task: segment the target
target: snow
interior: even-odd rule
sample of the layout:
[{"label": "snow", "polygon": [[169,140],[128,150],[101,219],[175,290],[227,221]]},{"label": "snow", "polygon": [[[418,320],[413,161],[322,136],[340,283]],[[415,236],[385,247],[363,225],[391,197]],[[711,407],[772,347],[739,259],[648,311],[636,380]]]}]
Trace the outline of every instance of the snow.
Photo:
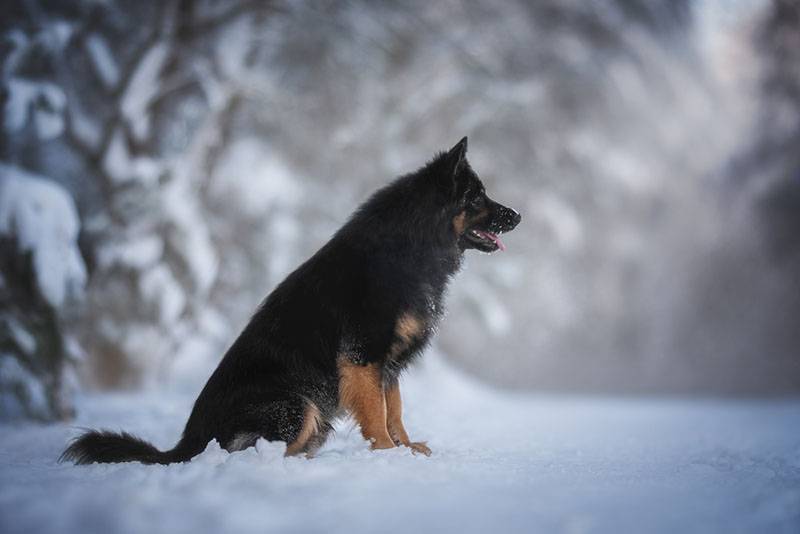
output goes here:
[{"label": "snow", "polygon": [[[0,353],[0,419],[11,420],[32,416],[46,418],[51,411],[47,398],[45,387],[39,379],[20,364],[13,354]],[[25,404],[21,404],[18,394],[24,399]]]},{"label": "snow", "polygon": [[30,83],[18,80],[10,80],[7,85],[8,92],[4,109],[5,129],[11,132],[15,132],[24,127],[27,122],[30,103],[31,99],[35,96]]},{"label": "snow", "polygon": [[105,244],[98,252],[98,263],[106,268],[116,264],[134,269],[145,269],[156,263],[162,256],[164,249],[163,239],[154,234],[149,235],[135,236],[121,243],[117,242]]},{"label": "snow", "polygon": [[46,179],[9,165],[0,164],[0,235],[10,235],[16,237],[20,250],[32,252],[34,269],[38,286],[45,299],[54,307],[60,307],[68,295],[79,296],[86,282],[86,269],[77,244],[79,225],[78,213],[70,196],[62,187]]},{"label": "snow", "polygon": [[2,318],[1,324],[5,324],[9,331],[13,340],[25,355],[32,355],[35,353],[37,346],[36,340],[30,332],[12,316]]},{"label": "snow", "polygon": [[169,325],[175,322],[183,311],[186,304],[186,298],[179,284],[168,267],[164,265],[157,265],[144,273],[139,283],[141,294],[146,302],[154,303],[158,311],[161,324]]},{"label": "snow", "polygon": [[169,56],[169,46],[163,42],[157,42],[143,56],[132,75],[121,100],[121,111],[128,122],[135,138],[139,141],[147,140],[150,130],[150,104],[155,97],[160,87],[159,79],[163,68]]},{"label": "snow", "polygon": [[74,28],[72,24],[63,20],[56,19],[55,21],[45,23],[42,29],[37,32],[36,38],[39,43],[49,48],[53,51],[61,51],[67,46],[74,33]]},{"label": "snow", "polygon": [[29,120],[33,121],[38,137],[43,140],[48,140],[59,136],[63,131],[64,125],[63,112],[66,102],[66,98],[61,88],[54,84],[47,82],[34,81],[17,78],[11,78],[6,84],[7,96],[4,109],[4,128],[10,132],[16,132],[24,127]]},{"label": "snow", "polygon": [[5,59],[1,67],[3,76],[11,76],[20,66],[23,61],[25,55],[25,51],[28,46],[30,41],[27,35],[19,29],[15,28],[6,32],[4,36],[7,48]]},{"label": "snow", "polygon": [[122,129],[118,127],[114,132],[108,148],[103,159],[103,169],[115,183],[120,184],[135,180],[139,180],[144,186],[152,186],[156,184],[162,171],[160,163],[155,159],[144,156],[131,156]]},{"label": "snow", "polygon": [[185,262],[196,288],[196,295],[204,295],[209,291],[217,277],[219,266],[219,260],[212,243],[202,209],[192,193],[193,184],[187,183],[184,176],[180,176],[168,184],[161,192],[161,205],[164,219],[170,224],[169,243],[177,251]]},{"label": "snow", "polygon": [[303,193],[301,185],[285,162],[261,140],[250,137],[234,142],[226,151],[217,166],[214,179],[211,183],[211,192],[215,197],[232,198],[238,208],[248,215],[255,216],[280,206],[290,206],[299,203]]},{"label": "snow", "polygon": [[4,533],[137,532],[283,532],[796,532],[800,521],[800,400],[716,400],[561,397],[500,392],[472,382],[431,354],[403,380],[407,426],[413,439],[427,440],[435,454],[429,458],[413,455],[405,448],[371,453],[352,424],[344,423],[315,459],[283,458],[283,444],[259,442],[257,447],[228,455],[214,442],[190,463],[162,466],[126,464],[77,467],[54,462],[66,442],[83,427],[125,428],[165,448],[174,442],[187,415],[193,397],[167,393],[86,395],[80,399],[76,424],[0,426],[0,528]]},{"label": "snow", "polygon": [[69,359],[75,362],[86,362],[86,352],[77,339],[71,335],[64,336],[64,351]]},{"label": "snow", "polygon": [[96,73],[102,82],[106,89],[113,89],[118,84],[120,76],[118,67],[105,39],[101,35],[93,34],[86,39],[85,44],[86,49]]},{"label": "snow", "polygon": [[253,32],[254,21],[248,17],[240,17],[224,29],[224,37],[217,40],[213,51],[218,68],[227,79],[241,79],[247,75],[248,66],[247,62],[248,54],[252,49],[254,37]]},{"label": "snow", "polygon": [[100,120],[97,116],[86,113],[84,109],[74,102],[71,102],[72,106],[69,108],[69,112],[71,133],[75,138],[89,150],[95,152],[101,146],[102,140],[104,134]]}]

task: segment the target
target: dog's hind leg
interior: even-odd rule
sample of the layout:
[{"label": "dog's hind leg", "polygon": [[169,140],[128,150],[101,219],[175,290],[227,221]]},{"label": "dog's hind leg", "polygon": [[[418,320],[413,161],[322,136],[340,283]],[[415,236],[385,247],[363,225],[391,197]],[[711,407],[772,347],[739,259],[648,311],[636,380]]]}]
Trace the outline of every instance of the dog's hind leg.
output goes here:
[{"label": "dog's hind leg", "polygon": [[405,429],[402,420],[402,402],[398,382],[394,381],[391,385],[387,386],[385,390],[385,394],[387,410],[387,428],[391,438],[398,444],[411,448],[414,453],[421,453],[427,456],[431,456],[431,450],[425,442],[411,442]]},{"label": "dog's hind leg", "polygon": [[393,448],[395,444],[387,430],[387,416],[386,401],[379,368],[376,364],[359,365],[342,358],[339,365],[339,405],[349,411],[360,426],[363,437],[371,443],[371,449],[382,449]]},{"label": "dog's hind leg", "polygon": [[249,432],[245,431],[236,434],[224,447],[228,452],[233,452],[240,451],[255,445],[260,435],[255,432]]},{"label": "dog's hind leg", "polygon": [[330,423],[324,420],[318,407],[312,401],[306,401],[306,408],[303,415],[302,425],[296,438],[287,443],[287,447],[285,452],[285,456],[292,456],[305,453],[307,457],[311,458],[324,443],[331,428]]}]

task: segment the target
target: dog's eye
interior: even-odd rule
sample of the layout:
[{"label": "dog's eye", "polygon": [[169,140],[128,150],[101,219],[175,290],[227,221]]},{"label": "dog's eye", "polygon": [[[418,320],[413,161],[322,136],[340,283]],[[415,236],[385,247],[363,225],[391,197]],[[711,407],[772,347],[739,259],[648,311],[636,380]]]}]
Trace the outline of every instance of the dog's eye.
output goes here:
[{"label": "dog's eye", "polygon": [[468,202],[468,203],[470,207],[476,209],[480,209],[483,205],[483,198],[482,196],[478,196],[473,198]]}]

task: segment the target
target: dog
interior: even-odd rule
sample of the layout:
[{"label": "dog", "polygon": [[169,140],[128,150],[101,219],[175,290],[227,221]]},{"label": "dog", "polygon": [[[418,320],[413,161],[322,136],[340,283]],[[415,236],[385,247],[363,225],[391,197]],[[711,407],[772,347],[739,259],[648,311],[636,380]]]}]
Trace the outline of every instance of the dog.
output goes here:
[{"label": "dog", "polygon": [[398,376],[425,349],[442,315],[443,296],[448,282],[459,269],[467,248],[489,253],[505,248],[498,234],[513,230],[522,219],[519,213],[490,199],[466,158],[466,136],[447,152],[440,153],[418,171],[401,177],[374,193],[323,247],[279,284],[261,305],[220,362],[196,400],[179,443],[165,452],[125,432],[89,431],[74,440],[59,458],[79,464],[137,461],[150,465],[189,461],[215,439],[230,452],[253,446],[259,438],[286,442],[286,456],[305,454],[309,458],[324,444],[337,417],[350,413],[373,450],[404,446],[416,453],[432,454],[426,443],[411,441],[402,422]]}]

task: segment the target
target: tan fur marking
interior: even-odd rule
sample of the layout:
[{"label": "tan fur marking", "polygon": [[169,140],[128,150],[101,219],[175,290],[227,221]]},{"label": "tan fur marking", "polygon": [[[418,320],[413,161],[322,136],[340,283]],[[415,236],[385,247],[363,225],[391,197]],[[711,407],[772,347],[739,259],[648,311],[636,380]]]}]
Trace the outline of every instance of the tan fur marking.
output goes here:
[{"label": "tan fur marking", "polygon": [[354,364],[345,357],[339,359],[339,402],[341,407],[349,411],[360,426],[363,437],[372,443],[371,449],[380,449],[391,448],[396,445],[388,434],[386,420],[386,400],[384,395],[379,366],[375,364],[361,365]]},{"label": "tan fur marking", "polygon": [[462,211],[457,215],[453,218],[453,227],[457,235],[462,235],[467,228],[466,219],[466,211]]},{"label": "tan fur marking", "polygon": [[310,439],[319,432],[321,422],[320,409],[313,403],[308,400],[304,416],[303,425],[297,438],[287,445],[285,456],[293,456],[303,452]]},{"label": "tan fur marking", "polygon": [[399,355],[417,338],[421,336],[424,330],[424,325],[423,321],[413,314],[405,313],[398,318],[395,328],[395,334],[398,339],[389,347],[389,358],[395,358]]},{"label": "tan fur marking", "polygon": [[405,313],[399,317],[396,323],[395,332],[398,337],[407,343],[410,343],[413,339],[418,337],[422,334],[424,325],[420,319],[414,315],[409,313]]},{"label": "tan fur marking", "polygon": [[390,436],[396,444],[401,444],[410,448],[415,453],[421,453],[430,456],[431,451],[425,442],[411,442],[404,427],[402,420],[402,402],[398,383],[395,383],[385,389],[387,412],[387,428]]}]

